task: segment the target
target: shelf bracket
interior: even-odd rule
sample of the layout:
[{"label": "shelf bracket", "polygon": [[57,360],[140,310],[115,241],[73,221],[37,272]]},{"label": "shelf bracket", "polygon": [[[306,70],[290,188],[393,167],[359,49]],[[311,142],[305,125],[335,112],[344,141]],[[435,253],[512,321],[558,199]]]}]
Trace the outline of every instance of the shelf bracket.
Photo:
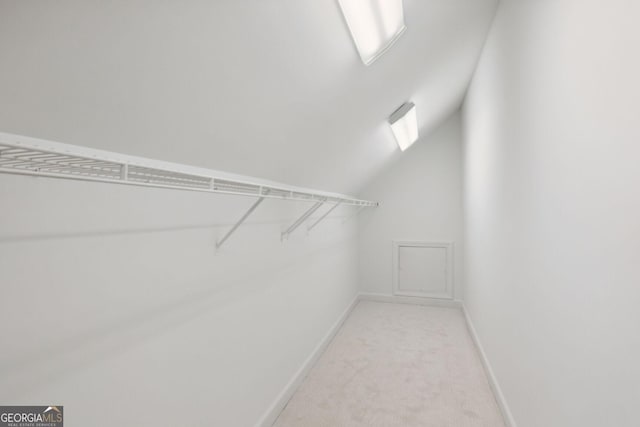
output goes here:
[{"label": "shelf bracket", "polygon": [[310,231],[323,220],[335,209],[339,206],[341,205],[342,201],[339,201],[335,204],[328,210],[318,219],[311,225],[308,227],[307,231]]},{"label": "shelf bracket", "polygon": [[250,215],[263,201],[266,198],[263,196],[258,198],[258,199],[248,210],[235,224],[216,244],[216,249],[219,249],[222,245],[236,230]]},{"label": "shelf bracket", "polygon": [[319,208],[325,203],[326,199],[317,202],[310,208],[297,220],[285,231],[281,233],[281,240],[285,239],[302,224]]}]

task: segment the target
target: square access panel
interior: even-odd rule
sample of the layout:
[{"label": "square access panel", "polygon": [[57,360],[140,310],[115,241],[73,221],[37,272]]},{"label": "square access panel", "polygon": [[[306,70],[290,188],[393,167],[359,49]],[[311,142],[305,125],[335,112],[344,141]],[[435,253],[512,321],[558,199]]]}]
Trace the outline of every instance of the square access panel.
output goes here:
[{"label": "square access panel", "polygon": [[394,295],[437,298],[453,299],[453,243],[431,242],[393,241],[393,255]]}]

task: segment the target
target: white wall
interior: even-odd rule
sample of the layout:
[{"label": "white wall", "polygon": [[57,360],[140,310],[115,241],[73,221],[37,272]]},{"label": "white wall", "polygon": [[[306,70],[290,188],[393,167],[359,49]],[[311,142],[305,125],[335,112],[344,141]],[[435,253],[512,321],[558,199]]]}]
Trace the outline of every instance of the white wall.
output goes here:
[{"label": "white wall", "polygon": [[462,170],[460,115],[455,113],[432,133],[422,137],[410,148],[398,156],[392,164],[380,174],[359,194],[363,197],[370,197],[379,202],[379,207],[361,213],[359,227],[359,278],[361,289],[366,292],[390,295],[392,291],[392,240],[444,241],[453,242],[455,246],[454,267],[454,290],[456,299],[461,299],[462,292]]},{"label": "white wall", "polygon": [[[352,208],[340,207],[308,236],[299,228],[288,242],[280,243],[280,235],[309,205],[266,200],[216,255],[213,244],[254,202],[246,198],[15,176],[0,174],[0,404],[30,404],[55,402],[66,406],[69,425],[198,425],[249,426],[256,423],[357,294],[357,221],[341,224]],[[372,104],[344,88],[374,96],[370,88],[380,87],[375,77],[365,86],[354,86],[366,71],[358,59],[336,2],[290,1],[283,8],[257,1],[249,8],[237,2],[80,1],[76,0],[18,2],[0,0],[0,131],[240,173],[335,191],[356,187],[377,163],[361,162],[356,172],[352,159],[375,156],[355,138],[370,120],[360,121],[347,133],[352,118],[334,109],[346,99]],[[469,40],[487,25],[481,19],[464,38]],[[464,43],[463,51],[477,52],[479,45]],[[451,14],[464,7],[468,0],[461,0]],[[463,24],[477,19],[463,15]],[[479,3],[477,12],[493,0]]]},{"label": "white wall", "polygon": [[640,5],[637,1],[547,0],[502,2],[464,106],[466,267],[465,302],[518,427],[628,427],[640,425],[637,407],[640,400],[640,172],[640,122],[638,118],[640,95],[640,26]]},{"label": "white wall", "polygon": [[254,201],[248,198],[0,174],[0,403],[5,404],[35,404],[54,403],[64,405],[69,425],[111,426],[116,425],[192,425],[253,426],[357,294],[357,223],[341,221],[351,208],[339,208],[309,235],[301,228],[282,244],[279,233],[309,206],[305,204],[267,200],[216,254],[213,243]]}]

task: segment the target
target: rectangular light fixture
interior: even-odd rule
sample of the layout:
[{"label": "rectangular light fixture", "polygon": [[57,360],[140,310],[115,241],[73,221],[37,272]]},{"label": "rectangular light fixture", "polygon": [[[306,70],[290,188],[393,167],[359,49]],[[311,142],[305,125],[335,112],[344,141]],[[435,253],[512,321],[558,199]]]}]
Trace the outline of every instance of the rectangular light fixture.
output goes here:
[{"label": "rectangular light fixture", "polygon": [[418,133],[417,118],[415,104],[411,102],[406,102],[389,116],[389,123],[400,149],[403,151],[412,145],[418,138]]},{"label": "rectangular light fixture", "polygon": [[406,28],[404,21],[402,0],[339,0],[339,3],[352,36],[363,63],[368,66],[394,44]]}]

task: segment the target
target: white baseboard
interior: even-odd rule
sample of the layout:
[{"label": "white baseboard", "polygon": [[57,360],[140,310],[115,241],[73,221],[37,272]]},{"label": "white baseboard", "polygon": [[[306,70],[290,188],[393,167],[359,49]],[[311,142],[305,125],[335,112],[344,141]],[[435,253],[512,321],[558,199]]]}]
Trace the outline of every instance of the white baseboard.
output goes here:
[{"label": "white baseboard", "polygon": [[467,310],[465,305],[462,303],[462,308],[469,332],[478,350],[487,376],[497,402],[502,412],[507,427],[517,427],[515,421],[502,391],[484,350],[478,336],[473,323]]},{"label": "white baseboard", "polygon": [[462,308],[462,302],[458,300],[454,300],[434,298],[403,296],[382,294],[370,293],[361,293],[359,295],[359,300],[364,300],[380,302],[395,303],[420,305],[456,308]]},{"label": "white baseboard", "polygon": [[286,405],[308,374],[316,362],[325,350],[342,325],[358,302],[361,296],[357,295],[332,326],[328,332],[321,340],[309,356],[303,363],[272,404],[258,422],[255,427],[268,427],[272,426]]}]

